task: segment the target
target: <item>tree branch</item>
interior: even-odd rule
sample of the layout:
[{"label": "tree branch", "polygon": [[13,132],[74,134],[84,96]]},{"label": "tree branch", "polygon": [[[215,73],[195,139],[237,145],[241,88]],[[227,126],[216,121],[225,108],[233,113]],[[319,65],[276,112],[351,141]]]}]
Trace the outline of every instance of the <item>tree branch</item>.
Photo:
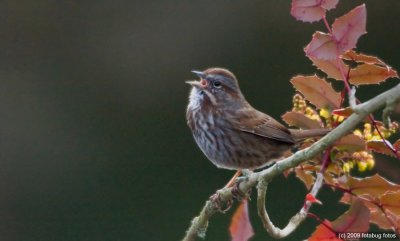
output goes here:
[{"label": "tree branch", "polygon": [[[262,183],[266,184],[286,170],[296,166],[303,162],[312,158],[332,144],[341,137],[347,134],[355,128],[370,113],[375,111],[389,103],[400,101],[400,84],[366,102],[357,105],[358,111],[349,116],[344,122],[334,129],[328,134],[309,147],[299,151],[291,156],[280,161],[271,167],[258,172],[251,173],[248,177],[238,185],[239,191],[246,193],[259,182],[259,193],[258,204],[265,212],[265,205],[260,203],[265,203],[265,194],[268,186],[262,187]],[[197,218],[194,218],[182,241],[191,241],[195,240],[197,236],[204,238],[209,219],[220,210],[220,205],[230,201],[233,197],[231,187],[218,190],[219,200],[208,200]],[[293,230],[304,220],[308,210],[311,204],[307,203],[300,212],[291,219],[288,225],[284,230]],[[264,215],[266,212],[261,214],[264,223]],[[318,193],[319,187],[313,186],[316,188]],[[298,224],[293,227],[289,226],[289,225]],[[315,195],[312,190],[312,195]]]}]

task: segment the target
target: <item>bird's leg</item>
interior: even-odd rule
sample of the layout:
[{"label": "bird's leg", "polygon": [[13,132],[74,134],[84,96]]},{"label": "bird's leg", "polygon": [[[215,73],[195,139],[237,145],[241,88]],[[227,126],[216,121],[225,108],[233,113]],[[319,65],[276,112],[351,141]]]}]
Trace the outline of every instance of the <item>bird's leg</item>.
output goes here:
[{"label": "bird's leg", "polygon": [[[227,201],[226,206],[223,208],[221,204],[221,200],[220,195],[217,191],[216,193],[210,196],[210,200],[214,202],[217,206],[220,212],[224,213],[229,210],[232,206],[233,203],[232,200]],[[236,180],[241,174],[242,173],[239,169],[230,180],[224,187],[224,188],[228,188],[233,186],[232,190],[232,194],[236,193],[236,191],[234,192],[237,181]]]},{"label": "bird's leg", "polygon": [[231,191],[234,198],[235,198],[240,201],[249,197],[251,193],[251,188],[250,191],[247,193],[243,193],[240,189],[239,187],[241,182],[243,182],[248,176],[251,172],[250,170],[241,170],[243,171],[239,171],[245,176],[237,178],[236,179],[236,180],[234,184],[233,183],[232,191]]},{"label": "bird's leg", "polygon": [[230,180],[225,186],[224,188],[232,187],[236,180],[236,178],[237,178],[242,174],[241,170],[238,170]]}]

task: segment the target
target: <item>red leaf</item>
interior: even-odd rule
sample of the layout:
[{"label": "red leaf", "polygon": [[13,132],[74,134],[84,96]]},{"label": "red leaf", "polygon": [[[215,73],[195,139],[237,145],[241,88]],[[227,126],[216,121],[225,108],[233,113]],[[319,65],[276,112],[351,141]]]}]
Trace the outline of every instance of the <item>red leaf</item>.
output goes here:
[{"label": "red leaf", "polygon": [[[332,114],[339,115],[337,116],[349,117],[352,113],[353,115],[353,110],[349,107],[347,107],[345,108],[337,109],[332,111]],[[371,122],[367,116],[363,121],[369,123]]]},{"label": "red leaf", "polygon": [[336,7],[338,0],[292,0],[292,2],[291,15],[298,20],[305,22],[312,22],[321,20],[325,15],[326,10],[330,10]]},{"label": "red leaf", "polygon": [[229,229],[231,235],[232,241],[246,241],[250,239],[254,234],[254,232],[250,222],[248,210],[248,204],[247,200],[243,200],[235,212],[231,220],[231,223]]},{"label": "red leaf", "polygon": [[311,119],[304,114],[299,112],[291,111],[290,112],[286,112],[283,116],[282,114],[282,119],[289,125],[298,127],[302,129],[317,129],[322,128],[322,123],[321,123],[318,121]]},{"label": "red leaf", "polygon": [[322,0],[322,2],[321,0],[322,4],[321,6],[327,10],[331,10],[335,8],[339,0]]},{"label": "red leaf", "polygon": [[333,229],[337,232],[367,232],[369,228],[370,214],[368,209],[362,202],[357,199],[355,199],[351,206],[349,210],[339,217],[339,218],[332,222]]},{"label": "red leaf", "polygon": [[344,203],[345,204],[350,204],[352,202],[353,198],[354,197],[350,194],[345,192],[339,201],[340,202]]},{"label": "red leaf", "polygon": [[[367,141],[367,148],[371,150],[378,153],[388,155],[393,157],[397,157],[394,153],[394,152],[389,149],[382,140],[369,140],[371,141]],[[398,146],[398,141],[393,145],[396,149],[396,143],[397,143]],[[400,153],[399,151],[398,151],[397,152],[399,155]],[[387,144],[391,145],[390,143]]]},{"label": "red leaf", "polygon": [[[395,229],[396,231],[400,226],[400,216],[396,212],[398,213],[400,209],[400,191],[396,192],[389,191],[378,197],[374,198],[369,195],[365,194],[354,196],[348,193],[344,193],[340,201],[341,202],[346,204],[350,204],[357,200],[361,201],[368,209],[370,213],[370,222],[374,223],[383,229],[391,230]],[[383,209],[379,208],[378,205],[380,205]]]},{"label": "red leaf", "polygon": [[327,60],[314,58],[310,58],[314,65],[315,66],[320,70],[326,73],[329,78],[332,78],[338,80],[342,80],[343,78],[341,74],[340,69],[341,67],[345,74],[346,74],[348,70],[348,66],[344,64],[344,62],[340,59],[335,59]]},{"label": "red leaf", "polygon": [[349,176],[347,180],[341,179],[340,180],[341,183],[344,184],[344,187],[349,190],[353,193],[357,195],[361,195],[365,194],[369,195],[373,198],[378,197],[383,194],[387,191],[393,191],[395,192],[400,190],[400,185],[391,182],[387,180],[381,176],[377,174],[373,176],[364,178],[356,178]]},{"label": "red leaf", "polygon": [[306,46],[304,50],[306,54],[310,59],[313,58],[325,60],[332,60],[337,58],[339,54],[337,45],[336,43],[330,34],[328,34],[321,32],[317,31],[315,34],[314,32],[311,42]]},{"label": "red leaf", "polygon": [[400,139],[398,139],[393,145],[394,148],[398,150],[399,150],[400,146]]},{"label": "red leaf", "polygon": [[335,39],[337,41],[338,47],[342,53],[345,51],[355,48],[358,40],[360,36],[366,33],[366,8],[364,4],[355,8],[345,15],[335,20],[332,26],[332,32]]},{"label": "red leaf", "polygon": [[391,222],[392,220],[395,225],[396,225],[395,229],[397,229],[398,228],[400,223],[397,223],[396,220],[400,220],[397,215],[395,215],[389,212],[386,212],[386,216],[380,209],[376,208],[374,210],[370,210],[371,214],[371,223],[375,223],[379,228],[389,230],[393,230],[393,226]]},{"label": "red leaf", "polygon": [[324,224],[320,224],[312,234],[309,238],[308,241],[328,241],[326,240],[333,241],[343,241],[343,240],[338,238],[335,232],[334,232],[330,229],[332,226],[332,224],[327,220],[323,220]]},{"label": "red leaf", "polygon": [[340,106],[341,98],[341,94],[335,91],[331,85],[324,80],[316,76],[299,76],[292,77],[291,82],[297,90],[301,92],[307,100],[308,100],[318,108],[323,108],[328,107],[331,109],[335,109]]},{"label": "red leaf", "polygon": [[306,186],[306,187],[309,191],[310,189],[314,183],[314,179],[315,179],[313,175],[312,176],[312,171],[306,170],[303,166],[299,166],[295,168],[296,177],[300,179]]},{"label": "red leaf", "polygon": [[386,80],[387,78],[396,77],[398,78],[397,72],[390,67],[388,66],[380,66],[373,64],[361,64],[355,68],[350,71],[349,78],[350,83],[355,84],[353,85],[372,84],[377,84]]},{"label": "red leaf", "polygon": [[366,144],[365,140],[358,136],[354,134],[350,134],[341,138],[335,143],[335,147],[341,150],[342,150],[353,151],[351,152],[366,150]]},{"label": "red leaf", "polygon": [[339,116],[348,117],[352,114],[353,114],[353,110],[349,107],[344,108],[338,109],[332,111],[332,113]]},{"label": "red leaf", "polygon": [[[370,200],[378,205],[374,205],[368,201],[364,201],[364,202],[370,211],[371,215],[370,223],[374,223],[383,229],[394,230],[392,229],[398,230],[400,223],[400,191],[395,192],[389,191],[374,200],[372,198],[368,198],[365,200]],[[379,205],[380,207],[376,206]]]},{"label": "red leaf", "polygon": [[365,55],[365,54],[358,53],[354,52],[356,51],[350,50],[346,52],[341,56],[341,57],[346,60],[350,60],[362,63],[375,64],[383,66],[387,66],[386,65],[383,61],[378,58],[374,56]]},{"label": "red leaf", "polygon": [[392,213],[398,216],[400,216],[400,190],[396,192],[387,192],[383,195],[380,198],[380,204],[386,212],[387,209],[388,210]]}]

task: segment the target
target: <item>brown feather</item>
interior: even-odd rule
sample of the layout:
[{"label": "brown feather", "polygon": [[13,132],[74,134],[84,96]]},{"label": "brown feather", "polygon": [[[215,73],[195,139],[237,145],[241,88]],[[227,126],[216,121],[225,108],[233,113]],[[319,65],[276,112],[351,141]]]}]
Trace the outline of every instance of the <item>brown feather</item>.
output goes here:
[{"label": "brown feather", "polygon": [[311,129],[307,130],[295,129],[289,129],[290,132],[292,136],[296,142],[300,142],[308,138],[323,136],[331,131],[330,129]]},{"label": "brown feather", "polygon": [[294,144],[295,140],[292,138],[291,134],[287,128],[274,119],[268,115],[256,110],[252,108],[241,108],[240,112],[235,115],[241,118],[236,118],[236,122],[234,126],[239,130],[259,136],[271,139],[290,144]]}]

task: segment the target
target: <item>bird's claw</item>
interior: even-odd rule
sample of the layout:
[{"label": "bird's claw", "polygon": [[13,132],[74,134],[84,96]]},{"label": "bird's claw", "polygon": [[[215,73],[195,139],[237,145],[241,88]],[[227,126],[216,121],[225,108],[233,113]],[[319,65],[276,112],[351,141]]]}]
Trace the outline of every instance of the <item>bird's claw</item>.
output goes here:
[{"label": "bird's claw", "polygon": [[246,193],[240,190],[240,183],[244,181],[249,177],[245,176],[244,177],[240,177],[236,179],[236,181],[233,186],[231,192],[233,196],[233,198],[237,199],[238,201],[242,201],[242,200],[250,197],[251,193],[251,189]]},{"label": "bird's claw", "polygon": [[214,203],[218,211],[222,213],[226,213],[231,208],[233,204],[233,200],[231,199],[227,200],[225,204],[223,206],[223,203],[221,199],[220,193],[216,192],[215,194],[211,195],[209,199]]}]

